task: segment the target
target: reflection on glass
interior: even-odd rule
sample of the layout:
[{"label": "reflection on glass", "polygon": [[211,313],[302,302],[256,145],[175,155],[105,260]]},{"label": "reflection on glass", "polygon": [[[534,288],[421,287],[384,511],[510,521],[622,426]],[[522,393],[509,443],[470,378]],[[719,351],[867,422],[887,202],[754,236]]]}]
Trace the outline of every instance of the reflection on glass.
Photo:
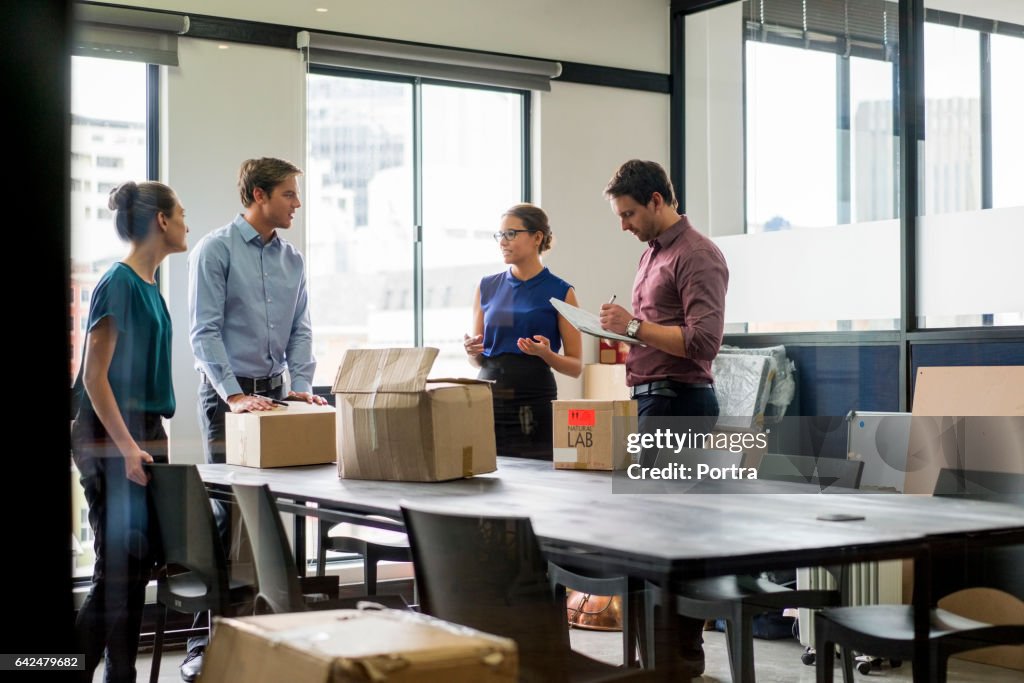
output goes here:
[{"label": "reflection on glass", "polygon": [[[125,180],[146,180],[146,64],[73,56],[71,74],[72,93],[71,114],[71,280],[69,330],[71,340],[70,379],[76,377],[82,359],[92,290],[102,275],[113,263],[127,254],[127,245],[118,239],[107,203],[110,190]],[[91,575],[93,561],[92,533],[87,516],[88,508],[80,485],[78,472],[72,463],[72,559],[75,576]]]},{"label": "reflection on glass", "polygon": [[308,244],[306,252],[315,355],[318,361],[314,385],[330,385],[346,348],[414,345],[413,262],[412,90],[411,84],[309,74],[307,107],[308,159],[305,171],[307,188]]},{"label": "reflection on glass", "polygon": [[993,184],[993,207],[1024,206],[1024,104],[1024,90],[1021,86],[1022,71],[1024,67],[1024,39],[1010,36],[991,35],[992,130]]},{"label": "reflection on glass", "polygon": [[423,86],[424,287],[424,344],[441,349],[434,367],[434,376],[464,376],[477,373],[468,365],[462,342],[463,334],[471,331],[473,294],[482,276],[502,270],[500,251],[491,236],[500,223],[502,212],[522,200],[522,125],[523,95],[514,93],[435,85]]}]

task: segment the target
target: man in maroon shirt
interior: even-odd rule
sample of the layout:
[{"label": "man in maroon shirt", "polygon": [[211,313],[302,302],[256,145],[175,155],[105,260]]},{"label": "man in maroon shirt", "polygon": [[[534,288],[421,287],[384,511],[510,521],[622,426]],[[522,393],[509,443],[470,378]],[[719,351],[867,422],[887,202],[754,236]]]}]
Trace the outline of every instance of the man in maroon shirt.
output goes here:
[{"label": "man in maroon shirt", "polygon": [[[641,431],[651,431],[658,418],[672,418],[673,432],[709,433],[720,411],[713,387],[712,362],[720,348],[723,338],[725,297],[728,283],[728,267],[719,248],[691,225],[685,215],[678,215],[673,187],[664,169],[656,162],[632,160],[623,164],[605,187],[605,194],[623,229],[649,245],[641,257],[632,292],[632,313],[617,304],[604,304],[599,316],[603,329],[635,338],[645,346],[632,345],[626,362],[627,384],[638,403]],[[703,620],[679,616],[683,670],[691,676],[699,676],[705,667],[702,640]],[[650,449],[641,454],[641,466],[654,467],[658,451]]]}]

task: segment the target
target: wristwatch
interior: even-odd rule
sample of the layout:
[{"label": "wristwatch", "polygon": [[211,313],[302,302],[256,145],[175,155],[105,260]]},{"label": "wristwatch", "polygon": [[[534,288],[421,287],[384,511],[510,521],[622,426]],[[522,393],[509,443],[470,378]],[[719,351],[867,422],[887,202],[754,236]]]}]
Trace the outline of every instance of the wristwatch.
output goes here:
[{"label": "wristwatch", "polygon": [[626,327],[625,334],[631,338],[636,338],[642,321],[640,319],[634,318],[628,323]]}]

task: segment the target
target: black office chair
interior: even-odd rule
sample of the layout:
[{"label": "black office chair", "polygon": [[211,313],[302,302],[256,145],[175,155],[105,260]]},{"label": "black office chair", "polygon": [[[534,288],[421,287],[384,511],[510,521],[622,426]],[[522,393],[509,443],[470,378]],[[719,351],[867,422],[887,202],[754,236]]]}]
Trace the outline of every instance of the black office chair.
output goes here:
[{"label": "black office chair", "polygon": [[658,680],[652,671],[626,670],[591,659],[571,650],[566,617],[564,589],[551,583],[547,564],[528,518],[462,516],[402,507],[406,528],[410,538],[416,578],[419,589],[421,611],[445,620],[514,639],[519,647],[520,680],[534,682],[593,681],[637,681]]},{"label": "black office chair", "polygon": [[[931,601],[926,642],[916,642],[914,605],[871,605],[828,609],[818,612],[815,619],[815,631],[817,642],[817,680],[821,683],[830,683],[833,679],[833,658],[836,644],[846,653],[850,649],[904,660],[913,658],[918,647],[927,647],[931,681],[946,682],[948,657],[962,652],[999,645],[1016,645],[1024,643],[1024,624],[994,625],[966,618],[936,607],[937,599],[966,587],[989,587],[1009,592],[1019,599],[1024,599],[1024,582],[1019,571],[1024,564],[1024,545],[993,548],[968,547],[941,551],[931,558]],[[942,470],[937,480],[934,495],[986,500],[1024,505],[1024,474]],[[843,680],[852,683],[853,673],[844,656]]]},{"label": "black office chair", "polygon": [[[726,639],[732,681],[755,682],[753,654],[753,620],[758,615],[797,607],[815,609],[840,604],[841,594],[836,590],[808,589],[795,590],[779,584],[767,578],[747,575],[728,575],[685,581],[677,587],[677,610],[686,616],[707,619],[723,619],[726,623]],[[856,488],[864,464],[859,461],[768,454],[763,457],[758,472],[759,479],[806,482],[825,488],[832,485]],[[657,588],[651,585],[652,597],[648,602],[647,624],[649,641],[653,638],[654,608],[660,604]],[[740,465],[744,454],[730,454],[718,450],[714,466]],[[840,577],[840,586],[846,577]]]},{"label": "black office chair", "polygon": [[231,615],[251,612],[254,591],[251,585],[230,577],[224,552],[217,531],[207,491],[194,465],[150,464],[145,467],[152,476],[148,486],[161,538],[164,566],[159,575],[157,587],[157,602],[164,607],[158,611],[150,683],[156,683],[159,675],[167,613],[168,609],[190,614],[208,611],[211,615]]},{"label": "black office chair", "polygon": [[763,456],[758,468],[758,479],[813,484],[823,490],[833,486],[840,488],[853,489],[859,488],[864,462],[859,460],[850,460],[843,458],[817,457],[768,453]]},{"label": "black office chair", "polygon": [[380,561],[412,562],[412,557],[407,537],[400,532],[349,523],[332,524],[321,520],[319,524],[319,538],[317,562],[317,576],[324,576],[326,571],[326,555],[327,551],[355,553],[363,557],[364,573],[364,587],[367,595],[375,595],[377,591],[377,566]]},{"label": "black office chair", "polygon": [[[334,585],[324,585],[323,579],[310,586],[314,577],[300,578],[298,571],[280,515],[269,487],[233,484],[232,488],[252,550],[258,584],[255,606],[256,613],[275,613],[330,609],[355,608],[364,598],[352,598],[338,599],[338,581],[332,577],[327,580]],[[374,596],[373,601],[397,609],[409,609],[404,600],[398,595]]]}]

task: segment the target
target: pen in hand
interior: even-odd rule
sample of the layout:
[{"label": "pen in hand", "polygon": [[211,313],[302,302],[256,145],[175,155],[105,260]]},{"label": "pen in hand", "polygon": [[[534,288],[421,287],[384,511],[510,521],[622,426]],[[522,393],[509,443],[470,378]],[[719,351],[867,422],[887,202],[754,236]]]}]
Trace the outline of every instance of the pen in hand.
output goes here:
[{"label": "pen in hand", "polygon": [[607,303],[609,305],[613,304],[615,301],[617,295],[614,295],[614,293]]}]

